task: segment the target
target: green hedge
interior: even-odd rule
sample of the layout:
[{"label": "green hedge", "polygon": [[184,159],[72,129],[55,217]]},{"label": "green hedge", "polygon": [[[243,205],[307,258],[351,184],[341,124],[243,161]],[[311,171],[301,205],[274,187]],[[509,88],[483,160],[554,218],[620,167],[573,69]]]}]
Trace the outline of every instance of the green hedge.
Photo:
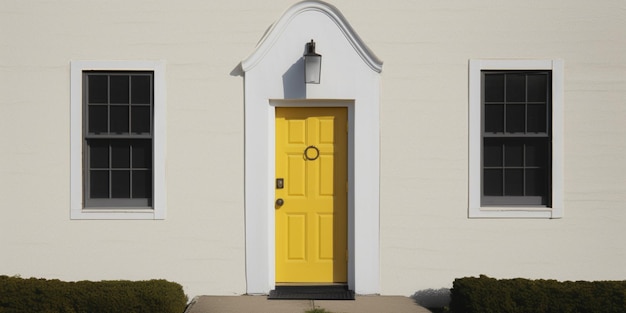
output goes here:
[{"label": "green hedge", "polygon": [[0,276],[0,313],[26,312],[49,313],[113,313],[118,312],[131,313],[183,313],[187,302],[187,298],[179,284],[161,280],[139,281],[135,282],[127,281],[109,281],[93,282],[89,281],[69,282],[31,278],[27,279],[16,277]]},{"label": "green hedge", "polygon": [[560,282],[553,280],[541,280],[513,279],[499,280],[482,275],[478,278],[466,278],[456,279],[452,285],[450,310],[454,313],[506,313],[510,312],[521,313],[596,313],[621,313],[626,312],[626,281],[609,281],[587,282],[583,281],[571,282]]}]

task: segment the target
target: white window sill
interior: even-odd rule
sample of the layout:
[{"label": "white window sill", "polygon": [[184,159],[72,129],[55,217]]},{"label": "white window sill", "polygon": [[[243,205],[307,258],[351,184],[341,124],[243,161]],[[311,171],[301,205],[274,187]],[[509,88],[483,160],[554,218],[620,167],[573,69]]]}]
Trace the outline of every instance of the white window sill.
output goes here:
[{"label": "white window sill", "polygon": [[71,219],[76,220],[159,220],[164,219],[164,216],[159,216],[156,211],[150,208],[143,209],[135,208],[128,209],[122,208],[103,208],[99,209],[91,208],[92,209],[72,210],[71,213]]},{"label": "white window sill", "polygon": [[562,211],[556,208],[552,208],[537,206],[522,206],[516,207],[509,206],[505,207],[501,206],[490,206],[486,207],[470,208],[469,214],[469,218],[540,218],[547,219],[562,218]]}]

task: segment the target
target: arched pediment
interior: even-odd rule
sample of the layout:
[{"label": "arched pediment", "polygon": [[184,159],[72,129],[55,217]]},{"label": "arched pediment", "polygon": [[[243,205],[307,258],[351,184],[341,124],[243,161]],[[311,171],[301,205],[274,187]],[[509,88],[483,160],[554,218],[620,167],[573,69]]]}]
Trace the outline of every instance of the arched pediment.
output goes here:
[{"label": "arched pediment", "polygon": [[281,17],[276,21],[264,35],[257,45],[253,53],[241,62],[242,70],[247,72],[255,67],[267,54],[272,48],[278,39],[287,29],[293,20],[297,18],[303,13],[313,11],[318,12],[325,15],[336,24],[337,28],[343,35],[363,61],[366,64],[374,71],[378,73],[382,72],[382,61],[371,51],[354,30],[347,21],[341,12],[335,7],[322,1],[312,0],[297,3],[285,11]]}]

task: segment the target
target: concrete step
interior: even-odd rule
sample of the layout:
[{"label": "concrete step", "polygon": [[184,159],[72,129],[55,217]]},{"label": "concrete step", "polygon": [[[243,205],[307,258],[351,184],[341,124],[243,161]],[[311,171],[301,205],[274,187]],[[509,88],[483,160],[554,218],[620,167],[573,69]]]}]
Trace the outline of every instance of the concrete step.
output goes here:
[{"label": "concrete step", "polygon": [[430,313],[430,311],[416,304],[411,298],[400,296],[356,296],[355,300],[270,300],[265,296],[200,296],[193,299],[185,313],[304,313],[315,308],[324,309],[328,312],[335,313]]}]

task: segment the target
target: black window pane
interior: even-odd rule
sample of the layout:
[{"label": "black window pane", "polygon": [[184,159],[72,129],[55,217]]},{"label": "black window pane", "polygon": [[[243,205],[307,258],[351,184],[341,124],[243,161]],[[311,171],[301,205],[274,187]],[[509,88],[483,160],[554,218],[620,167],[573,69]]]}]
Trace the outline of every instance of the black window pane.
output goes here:
[{"label": "black window pane", "polygon": [[485,74],[484,79],[484,98],[486,102],[504,102],[504,74]]},{"label": "black window pane", "polygon": [[502,189],[503,191],[502,180],[502,170],[498,169],[485,169],[483,176],[483,192],[485,196],[502,196],[503,194]]},{"label": "black window pane", "polygon": [[132,185],[132,198],[150,198],[152,191],[152,182],[151,171],[141,170],[134,170],[132,176],[133,174]]},{"label": "black window pane", "polygon": [[151,104],[151,77],[143,75],[141,76],[132,76],[131,80],[132,90],[132,94],[131,98],[133,104]]},{"label": "black window pane", "polygon": [[548,93],[547,95],[548,85],[547,87],[548,78],[546,74],[529,74],[527,77],[528,86],[527,88],[528,102],[543,102],[547,101]]},{"label": "black window pane", "polygon": [[88,75],[88,103],[108,103],[108,76],[100,75]]},{"label": "black window pane", "polygon": [[485,112],[484,131],[488,133],[504,132],[504,105],[499,105],[490,104],[485,106]]},{"label": "black window pane", "polygon": [[[496,202],[504,204],[540,203],[549,206],[551,156],[549,147],[551,143],[550,132],[551,123],[550,119],[551,77],[548,71],[490,71],[483,73],[483,149],[482,153],[483,163],[483,196],[502,198]],[[503,137],[495,137],[496,133],[503,133]],[[514,197],[529,197],[522,200]],[[535,136],[538,134],[547,136]]]},{"label": "black window pane", "polygon": [[546,171],[542,169],[530,169],[526,171],[526,196],[543,196],[547,199],[547,178]]},{"label": "black window pane", "polygon": [[111,145],[112,154],[112,168],[130,168],[130,147],[127,141],[122,141],[120,142],[116,142]]},{"label": "black window pane", "polygon": [[129,107],[127,106],[110,106],[111,113],[110,130],[111,133],[128,133],[129,129],[129,111],[128,113]]},{"label": "black window pane", "polygon": [[89,143],[89,155],[90,165],[89,163],[90,168],[109,168],[109,155],[108,142],[93,141]]},{"label": "black window pane", "polygon": [[109,198],[109,174],[108,170],[90,170],[90,180],[89,182],[90,186],[90,198]]},{"label": "black window pane", "polygon": [[147,140],[142,140],[138,141],[133,141],[132,152],[132,168],[151,168],[152,160],[152,150],[151,141]]},{"label": "black window pane", "polygon": [[150,133],[150,106],[132,106],[131,110],[132,120],[132,133]]},{"label": "black window pane", "polygon": [[521,104],[510,104],[506,106],[506,132],[511,133],[519,133],[525,131],[525,105]]},{"label": "black window pane", "polygon": [[484,143],[484,167],[497,167],[502,166],[503,162],[502,161],[502,144],[499,142],[495,142],[492,140],[488,140],[486,139]]},{"label": "black window pane", "polygon": [[525,85],[525,74],[507,74],[506,79],[506,102],[525,102],[525,92],[526,94]]},{"label": "black window pane", "polygon": [[106,105],[88,105],[88,133],[104,133],[108,132],[108,111]]},{"label": "black window pane", "polygon": [[112,198],[130,198],[130,171],[125,170],[121,171],[120,170],[116,171],[112,171],[112,184],[111,182],[112,190]]},{"label": "black window pane", "polygon": [[127,104],[129,103],[129,76],[110,76],[110,103],[114,103]]},{"label": "black window pane", "polygon": [[539,167],[546,167],[547,161],[549,158],[547,146],[547,140],[545,139],[535,141],[526,145],[526,166]]},{"label": "black window pane", "polygon": [[547,128],[547,119],[546,104],[529,104],[527,108],[527,131],[537,133],[545,133]]},{"label": "black window pane", "polygon": [[505,172],[505,185],[504,196],[524,196],[523,186],[524,188],[523,173],[524,171],[521,169],[506,169]]},{"label": "black window pane", "polygon": [[505,166],[510,167],[519,167],[523,166],[524,150],[522,144],[507,144],[505,147]]},{"label": "black window pane", "polygon": [[[133,198],[150,200],[152,196],[152,155],[152,140],[150,135],[153,127],[153,76],[147,72],[130,72],[115,71],[111,72],[84,72],[85,96],[83,109],[85,113],[84,127],[87,134],[85,138],[87,157],[84,170],[86,174],[85,189],[86,199],[98,198],[103,199],[128,199]],[[112,202],[111,206],[126,205],[135,205],[127,202]],[[109,135],[123,135],[116,138]]]}]

